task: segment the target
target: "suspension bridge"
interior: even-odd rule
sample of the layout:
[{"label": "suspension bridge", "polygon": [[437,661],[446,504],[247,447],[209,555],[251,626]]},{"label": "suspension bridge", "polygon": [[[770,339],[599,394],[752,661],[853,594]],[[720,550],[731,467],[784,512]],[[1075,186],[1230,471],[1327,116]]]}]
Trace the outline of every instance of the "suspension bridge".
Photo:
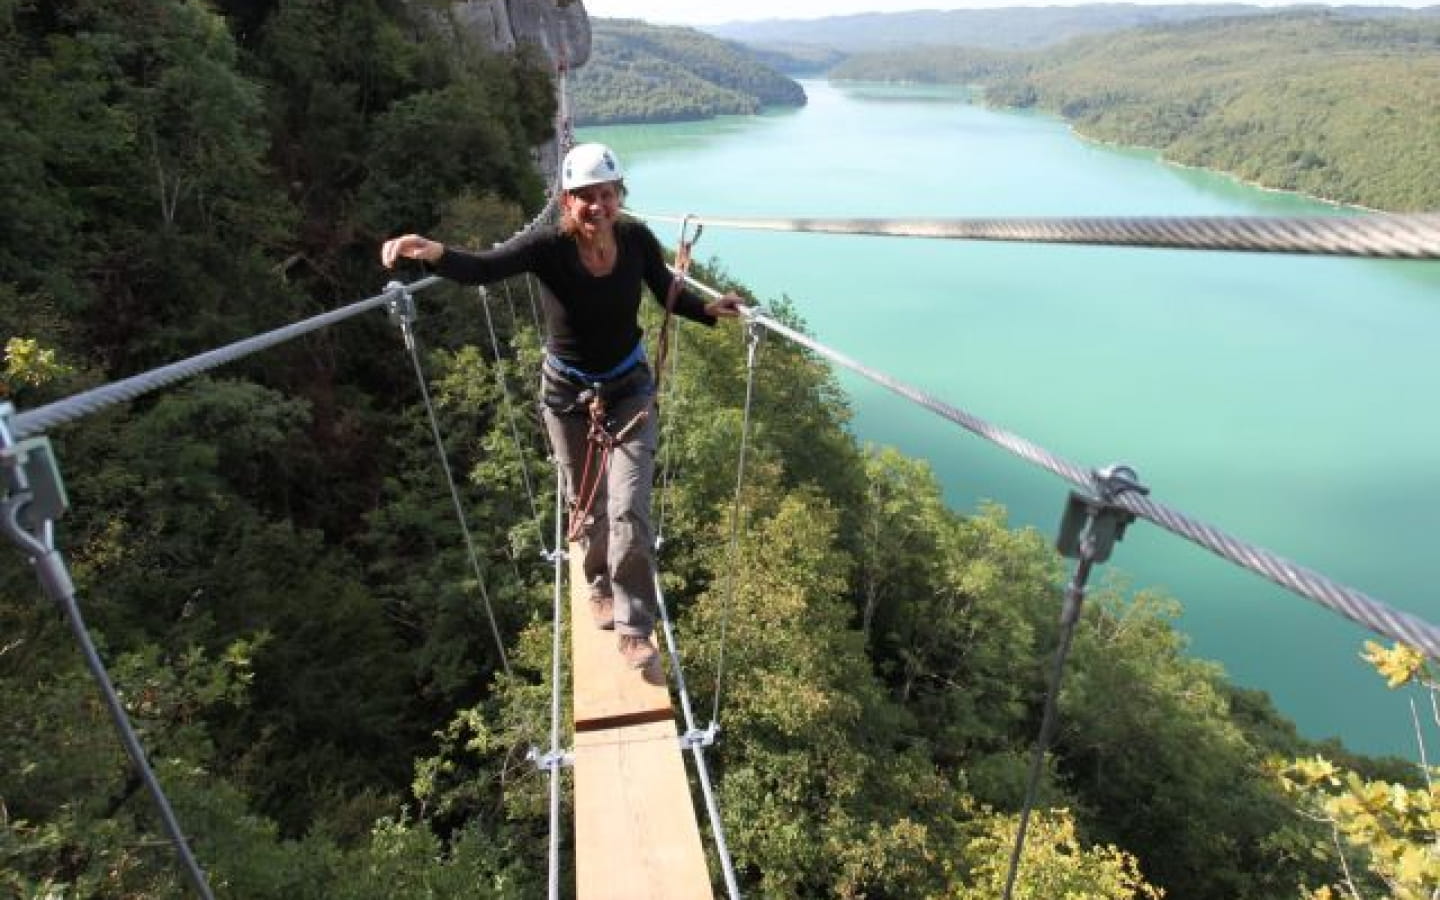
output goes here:
[{"label": "suspension bridge", "polygon": [[[577,897],[711,897],[718,886],[731,899],[741,895],[707,754],[722,739],[719,724],[724,638],[714,706],[707,722],[698,715],[686,684],[683,654],[655,571],[669,681],[645,680],[613,664],[613,649],[592,630],[565,626],[582,618],[587,597],[576,554],[567,548],[558,484],[545,558],[553,568],[550,746],[533,750],[534,764],[549,777],[549,896],[560,897],[564,836],[573,831]],[[747,380],[730,527],[732,565],[746,475],[746,455],[761,334],[789,341],[1055,476],[1072,489],[1056,547],[1076,563],[1064,595],[1059,642],[1050,663],[1040,731],[1036,738],[1019,834],[1011,854],[1006,897],[1014,884],[1046,749],[1054,735],[1059,687],[1091,574],[1135,522],[1157,527],[1384,637],[1412,646],[1440,661],[1440,627],[1162,502],[1129,467],[1083,465],[912,386],[753,307],[745,310]],[[61,467],[85,463],[60,459],[47,436],[52,430],[314,332],[378,312],[390,316],[413,367],[454,509],[502,664],[510,667],[431,399],[415,330],[417,296],[441,281],[434,277],[391,283],[373,297],[30,410],[0,405],[0,461],[5,477],[0,529],[30,562],[46,595],[63,611],[129,758],[155,805],[195,895],[214,896],[205,872],[152,767],[87,627],[56,530],[68,503]],[[1369,215],[1299,218],[868,219],[649,217],[688,226],[937,239],[1180,248],[1201,251],[1309,254],[1387,259],[1440,259],[1440,215]],[[555,146],[563,148],[570,135],[564,47],[555,52],[560,107]],[[614,858],[642,847],[636,873],[622,885],[611,876]],[[574,827],[560,820],[565,771],[573,771]],[[720,293],[680,268],[673,274],[713,297]],[[529,472],[524,483],[537,522],[543,518]],[[504,397],[515,442],[523,440],[508,391]],[[486,324],[497,360],[501,352],[484,292]],[[561,720],[568,659],[571,721]],[[529,227],[546,221],[558,192],[552,189],[549,202]],[[719,871],[711,873],[703,842],[708,836]],[[692,800],[685,757],[701,796]]]}]

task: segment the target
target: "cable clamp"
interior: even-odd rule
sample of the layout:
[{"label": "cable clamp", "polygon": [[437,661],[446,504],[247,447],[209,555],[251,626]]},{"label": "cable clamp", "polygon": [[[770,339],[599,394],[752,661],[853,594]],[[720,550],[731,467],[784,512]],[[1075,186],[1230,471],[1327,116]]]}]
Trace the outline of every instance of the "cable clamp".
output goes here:
[{"label": "cable clamp", "polygon": [[534,762],[538,770],[549,772],[574,765],[574,752],[558,750],[540,754],[538,748],[532,746],[527,754],[527,759]]},{"label": "cable clamp", "polygon": [[692,749],[698,746],[707,747],[713,745],[720,729],[718,723],[712,721],[706,729],[692,728],[679,738],[679,742],[682,749]]},{"label": "cable clamp", "polygon": [[68,508],[69,504],[61,475],[48,436],[36,436],[15,442],[9,424],[15,408],[10,403],[0,403],[0,469],[4,470],[3,492],[0,496],[0,531],[28,556],[47,595],[57,603],[74,594],[74,585],[62,556],[55,548],[54,523]]},{"label": "cable clamp", "polygon": [[416,306],[413,295],[407,290],[405,284],[397,280],[388,282],[384,289],[390,296],[387,302],[387,311],[392,322],[403,329],[413,323],[416,317]]},{"label": "cable clamp", "polygon": [[541,558],[552,564],[565,561],[568,557],[568,551],[558,546],[555,550],[546,550],[542,548],[540,552]]},{"label": "cable clamp", "polygon": [[765,334],[765,330],[758,321],[752,318],[747,323],[747,367],[751,369],[755,367],[757,353]]},{"label": "cable clamp", "polygon": [[8,424],[15,409],[10,403],[0,405],[0,463],[6,471],[4,502],[7,509],[16,509],[15,518],[20,525],[33,534],[42,532],[68,509],[69,501],[49,437],[40,435],[13,442]]},{"label": "cable clamp", "polygon": [[1093,488],[1099,498],[1076,491],[1070,492],[1056,544],[1057,550],[1067,558],[1088,559],[1094,563],[1104,563],[1110,556],[1115,543],[1123,539],[1124,530],[1137,516],[1115,502],[1126,493],[1149,494],[1149,488],[1141,484],[1135,471],[1130,466],[1115,464],[1091,473]]}]

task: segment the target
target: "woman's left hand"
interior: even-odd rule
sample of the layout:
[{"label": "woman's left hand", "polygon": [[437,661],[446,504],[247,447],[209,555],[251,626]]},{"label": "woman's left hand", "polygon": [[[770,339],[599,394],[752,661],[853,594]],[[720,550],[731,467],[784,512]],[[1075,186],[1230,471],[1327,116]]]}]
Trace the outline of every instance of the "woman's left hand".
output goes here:
[{"label": "woman's left hand", "polygon": [[705,305],[704,312],[708,315],[715,318],[730,318],[739,316],[744,302],[740,296],[734,293],[727,293],[718,299]]}]

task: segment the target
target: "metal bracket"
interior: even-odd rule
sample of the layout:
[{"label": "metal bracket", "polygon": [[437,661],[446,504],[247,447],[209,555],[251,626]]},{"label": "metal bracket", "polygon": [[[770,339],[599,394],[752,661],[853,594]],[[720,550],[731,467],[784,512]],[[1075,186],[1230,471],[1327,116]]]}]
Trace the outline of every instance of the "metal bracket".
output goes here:
[{"label": "metal bracket", "polygon": [[416,306],[413,296],[406,288],[405,284],[399,281],[390,281],[385,287],[384,291],[390,294],[387,304],[387,312],[392,322],[402,328],[414,322],[416,315]]},{"label": "metal bracket", "polygon": [[399,327],[407,350],[413,353],[416,348],[414,334],[412,327],[416,317],[416,305],[413,296],[400,281],[392,281],[386,284],[385,291],[390,294],[387,304],[387,312],[392,323]]},{"label": "metal bracket", "polygon": [[57,602],[74,594],[74,585],[61,554],[55,549],[53,523],[70,506],[50,441],[46,436],[36,436],[15,442],[8,423],[15,410],[12,404],[0,404],[0,468],[4,469],[3,493],[0,497],[0,531],[29,557],[48,596]]},{"label": "metal bracket", "polygon": [[15,442],[10,436],[8,422],[14,412],[13,405],[0,403],[0,425],[6,426],[0,432],[0,465],[9,472],[4,494],[7,505],[13,502],[21,506],[16,518],[28,531],[37,532],[43,529],[46,523],[58,519],[70,505],[49,438],[42,435]]},{"label": "metal bracket", "polygon": [[1094,563],[1102,563],[1108,560],[1116,542],[1122,540],[1125,529],[1136,517],[1132,512],[1114,503],[1124,493],[1134,492],[1145,496],[1150,490],[1140,483],[1134,469],[1124,465],[1113,465],[1091,472],[1098,498],[1071,490],[1062,520],[1056,546],[1058,551],[1067,558],[1088,559]]},{"label": "metal bracket", "polygon": [[28,532],[39,533],[49,523],[60,518],[70,505],[49,438],[42,436],[25,439],[11,446],[0,447],[0,464],[10,471],[9,484],[5,492],[5,503],[18,505],[17,520]]},{"label": "metal bracket", "polygon": [[527,759],[534,762],[539,770],[549,772],[565,767],[573,767],[575,758],[573,751],[554,751],[540,754],[538,748],[531,747],[527,754]]},{"label": "metal bracket", "polygon": [[747,324],[747,367],[754,369],[757,353],[765,334],[765,330],[758,321],[751,319]]},{"label": "metal bracket", "polygon": [[708,747],[713,745],[720,729],[718,723],[712,721],[706,729],[692,728],[678,738],[681,750],[690,749],[696,747]]},{"label": "metal bracket", "polygon": [[565,549],[557,547],[555,550],[548,550],[540,549],[540,557],[551,564],[567,560],[569,555]]}]

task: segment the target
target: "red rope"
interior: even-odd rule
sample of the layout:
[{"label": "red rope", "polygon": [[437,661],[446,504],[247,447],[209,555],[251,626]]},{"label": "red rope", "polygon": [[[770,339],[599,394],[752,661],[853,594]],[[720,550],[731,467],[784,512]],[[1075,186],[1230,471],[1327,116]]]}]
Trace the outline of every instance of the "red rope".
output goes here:
[{"label": "red rope", "polygon": [[703,230],[703,224],[697,224],[694,237],[686,238],[692,216],[686,216],[682,223],[675,258],[675,275],[667,292],[665,303],[665,314],[657,338],[656,365],[654,383],[655,394],[658,398],[668,355],[674,308],[679,294],[685,287],[692,258],[693,246],[699,239]]},{"label": "red rope", "polygon": [[624,442],[639,424],[649,416],[649,410],[641,408],[617,434],[611,435],[605,428],[605,407],[600,394],[597,390],[588,404],[590,426],[587,436],[587,449],[579,485],[571,502],[570,521],[566,540],[574,542],[583,536],[586,521],[590,516],[602,482],[605,477],[614,448]]}]

